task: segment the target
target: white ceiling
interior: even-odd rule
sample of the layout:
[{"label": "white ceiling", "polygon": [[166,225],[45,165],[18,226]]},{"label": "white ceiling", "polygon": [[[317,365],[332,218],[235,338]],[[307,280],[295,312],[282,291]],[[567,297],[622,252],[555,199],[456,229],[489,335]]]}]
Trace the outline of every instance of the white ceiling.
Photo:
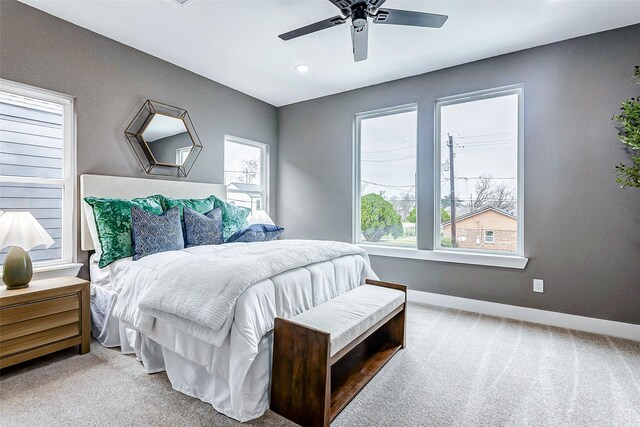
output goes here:
[{"label": "white ceiling", "polygon": [[[386,25],[372,25],[369,32],[369,59],[355,64],[352,57],[349,25],[343,25],[286,42],[279,39],[278,34],[336,15],[340,12],[327,0],[192,0],[183,7],[174,0],[20,0],[25,3],[78,25],[158,57],[274,105],[279,106],[426,72],[587,34],[634,24],[640,22],[640,0],[449,0],[445,1],[387,0],[384,7],[450,15],[442,29],[432,29]],[[293,67],[306,63],[311,71],[300,75]]]}]

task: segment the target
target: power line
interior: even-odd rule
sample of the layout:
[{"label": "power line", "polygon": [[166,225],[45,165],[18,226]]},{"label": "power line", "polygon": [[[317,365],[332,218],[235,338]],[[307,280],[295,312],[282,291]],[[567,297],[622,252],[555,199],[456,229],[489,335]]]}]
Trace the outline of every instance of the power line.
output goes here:
[{"label": "power line", "polygon": [[518,178],[516,177],[495,177],[477,176],[479,177],[473,176],[456,176],[455,179],[478,179],[499,180],[514,180]]},{"label": "power line", "polygon": [[465,149],[474,148],[481,148],[489,146],[509,145],[513,145],[517,142],[513,141],[515,142],[498,142],[488,143],[468,144],[455,144],[458,146]]},{"label": "power line", "polygon": [[[517,140],[517,138],[511,137],[506,137],[502,138],[490,138],[483,140],[471,141],[463,142],[466,143],[477,143],[494,142],[513,141]],[[465,138],[458,138],[461,139],[467,139]]]},{"label": "power line", "polygon": [[[393,187],[390,187],[385,185],[381,185],[382,188],[391,188],[393,190],[397,190],[402,191],[401,189]],[[414,192],[410,190],[405,192],[407,193],[405,194],[411,194]]]},{"label": "power line", "polygon": [[491,137],[503,135],[513,135],[518,133],[516,132],[504,132],[500,133],[487,134],[477,135],[461,136],[457,139],[471,139],[478,138]]},{"label": "power line", "polygon": [[[506,132],[487,134],[474,135],[462,136],[459,132],[455,131],[450,131],[456,133],[459,135],[456,139],[466,139],[482,137],[493,136],[504,135],[513,134],[517,134],[517,132]],[[449,133],[445,133],[440,135],[443,136],[447,136],[448,134]]]},{"label": "power line", "polygon": [[[455,146],[470,146],[468,147],[476,146],[506,144],[512,144],[518,141],[515,139],[505,139],[503,140],[494,140],[478,141],[474,141],[458,143],[454,141]],[[448,146],[448,142],[442,142],[441,145],[443,147]]]},{"label": "power line", "polygon": [[484,144],[503,143],[517,142],[517,139],[508,138],[510,139],[495,139],[479,141],[472,141],[462,142],[462,144],[467,145],[478,145]]},{"label": "power line", "polygon": [[416,157],[415,153],[414,155],[411,155],[403,157],[390,159],[370,160],[365,160],[363,159],[360,161],[365,162],[369,162],[380,163],[398,161],[411,159]]},{"label": "power line", "polygon": [[363,183],[384,187],[395,188],[411,188],[415,187],[415,183],[414,185],[397,185],[385,184],[381,184],[370,181],[365,180],[361,180],[362,184]]},{"label": "power line", "polygon": [[383,153],[397,151],[403,150],[416,147],[416,144],[411,144],[405,146],[387,150],[373,151],[362,151],[362,154],[366,154]]},{"label": "power line", "polygon": [[[477,201],[477,199],[471,198],[462,198],[456,197],[456,202],[473,202]],[[483,201],[488,202],[507,202],[510,200],[500,199],[490,199],[486,198],[488,199],[483,199]],[[515,198],[515,196],[513,201],[514,205],[517,204]],[[449,201],[449,199],[444,199],[446,200]]]},{"label": "power line", "polygon": [[395,196],[397,197],[389,197],[385,198],[385,200],[390,201],[407,201],[414,202],[417,200],[414,198],[409,198],[399,197]]}]

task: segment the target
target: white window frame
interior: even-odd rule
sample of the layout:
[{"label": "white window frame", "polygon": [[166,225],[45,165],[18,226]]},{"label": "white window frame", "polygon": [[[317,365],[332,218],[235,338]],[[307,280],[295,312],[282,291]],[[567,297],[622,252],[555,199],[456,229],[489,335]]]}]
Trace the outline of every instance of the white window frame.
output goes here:
[{"label": "white window frame", "polygon": [[[393,245],[389,245],[382,243],[372,243],[360,241],[361,231],[361,140],[360,142],[361,133],[360,129],[362,120],[410,112],[415,112],[418,116],[417,125],[415,130],[416,134],[416,165],[415,184],[416,206],[416,213],[417,215],[418,197],[419,191],[417,178],[419,165],[418,160],[418,148],[417,135],[419,124],[418,103],[411,103],[402,105],[383,108],[355,114],[353,124],[353,151],[352,155],[353,161],[352,206],[352,242],[356,244],[380,247],[396,247]],[[419,228],[418,221],[416,221],[416,248],[404,248],[408,250],[417,249],[419,232]]]},{"label": "white window frame", "polygon": [[61,179],[49,178],[7,176],[0,175],[0,182],[4,183],[25,184],[39,184],[58,185],[62,187],[63,199],[62,224],[63,228],[62,237],[62,260],[39,262],[34,262],[34,272],[38,274],[34,278],[43,278],[60,274],[58,270],[65,270],[63,274],[76,275],[82,264],[77,263],[77,250],[76,246],[77,236],[76,181],[76,128],[75,97],[3,79],[0,79],[0,91],[6,92],[59,104],[63,106],[63,175]]},{"label": "white window frame", "polygon": [[[494,230],[484,230],[483,232],[484,236],[483,237],[484,243],[492,244],[495,243],[495,234]],[[488,237],[488,234],[486,233],[491,233],[491,237],[489,241]]]},{"label": "white window frame", "polygon": [[185,147],[177,148],[176,151],[176,164],[179,165],[183,165],[184,162],[190,153],[193,148],[192,146],[188,146],[190,147]]},{"label": "white window frame", "polygon": [[[503,255],[517,257],[524,257],[524,86],[520,84],[512,85],[446,97],[436,99],[435,112],[434,141],[434,243],[434,250],[448,253],[455,252],[492,255]],[[518,106],[517,181],[517,243],[515,252],[487,250],[480,250],[465,248],[441,248],[441,241],[440,230],[441,226],[439,212],[440,208],[441,190],[440,180],[441,172],[441,108],[445,106],[486,99],[490,99],[514,94],[518,96]]]},{"label": "white window frame", "polygon": [[[248,139],[225,134],[224,139],[224,143],[229,142],[245,145],[258,148],[261,150],[261,157],[262,159],[260,167],[260,172],[262,180],[262,205],[260,208],[269,214],[270,188],[270,161],[269,144],[258,142]],[[234,194],[248,194],[245,192],[227,189],[227,192]]]}]

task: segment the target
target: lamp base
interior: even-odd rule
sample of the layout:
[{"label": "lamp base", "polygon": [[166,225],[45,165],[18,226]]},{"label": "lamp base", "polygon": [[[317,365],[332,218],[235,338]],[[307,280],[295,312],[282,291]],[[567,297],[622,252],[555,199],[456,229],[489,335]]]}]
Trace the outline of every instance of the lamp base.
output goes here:
[{"label": "lamp base", "polygon": [[12,286],[6,285],[6,289],[9,290],[15,290],[19,289],[28,288],[29,287],[29,283],[22,285]]},{"label": "lamp base", "polygon": [[33,275],[32,263],[28,252],[19,247],[13,246],[9,251],[4,261],[2,279],[8,290],[24,288],[28,287]]}]

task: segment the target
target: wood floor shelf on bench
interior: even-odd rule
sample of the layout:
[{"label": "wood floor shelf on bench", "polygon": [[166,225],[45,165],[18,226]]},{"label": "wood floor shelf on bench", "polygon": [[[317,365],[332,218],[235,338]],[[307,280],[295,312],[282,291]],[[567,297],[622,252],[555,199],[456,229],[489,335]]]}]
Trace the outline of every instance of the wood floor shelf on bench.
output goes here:
[{"label": "wood floor shelf on bench", "polygon": [[367,279],[366,284],[288,320],[276,318],[274,332],[274,346],[270,405],[272,410],[305,427],[327,426],[399,350],[405,347],[406,286]]}]

